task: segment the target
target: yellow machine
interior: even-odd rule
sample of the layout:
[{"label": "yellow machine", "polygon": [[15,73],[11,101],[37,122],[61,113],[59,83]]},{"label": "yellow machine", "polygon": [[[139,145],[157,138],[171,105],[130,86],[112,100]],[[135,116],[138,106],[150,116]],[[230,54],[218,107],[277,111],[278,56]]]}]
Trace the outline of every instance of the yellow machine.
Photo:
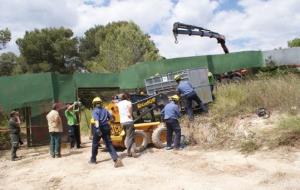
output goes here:
[{"label": "yellow machine", "polygon": [[[136,123],[134,124],[135,130],[135,140],[136,146],[138,150],[142,150],[148,146],[148,144],[152,143],[155,147],[159,148],[163,148],[165,146],[166,140],[166,128],[163,123],[159,122],[148,122],[146,123]],[[109,110],[113,117],[114,117],[114,121],[110,123],[112,129],[111,130],[111,137],[113,145],[117,147],[126,147],[125,143],[125,132],[122,127],[120,123],[120,118],[118,109],[117,104],[112,102],[105,106],[107,110]],[[152,101],[148,101],[149,105],[155,103],[151,100]]]},{"label": "yellow machine", "polygon": [[[137,150],[142,150],[148,146],[151,142],[155,147],[160,148],[165,147],[166,139],[166,128],[162,122],[156,120],[154,112],[156,113],[162,109],[167,97],[163,95],[147,96],[144,95],[140,97],[138,101],[136,98],[133,104],[134,123],[135,131],[135,141]],[[125,140],[126,135],[120,123],[120,118],[117,102],[113,101],[103,106],[113,115],[114,120],[110,122],[111,130],[111,137],[113,145],[117,147],[126,147]],[[93,101],[93,105],[99,104],[103,105],[101,98],[97,97]]]}]

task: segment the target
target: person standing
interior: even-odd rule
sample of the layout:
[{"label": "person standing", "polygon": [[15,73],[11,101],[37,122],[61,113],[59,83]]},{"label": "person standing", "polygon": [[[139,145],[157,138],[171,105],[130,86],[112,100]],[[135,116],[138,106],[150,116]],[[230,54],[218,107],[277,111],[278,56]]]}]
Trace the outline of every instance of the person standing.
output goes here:
[{"label": "person standing", "polygon": [[50,154],[52,158],[56,158],[54,157],[60,158],[61,156],[61,133],[63,132],[62,121],[58,111],[58,104],[53,104],[52,109],[47,115],[46,118],[48,122],[48,126],[50,137]]},{"label": "person standing", "polygon": [[129,94],[125,93],[124,93],[121,98],[121,101],[117,104],[119,112],[120,118],[120,122],[122,126],[125,131],[126,136],[125,139],[125,144],[127,148],[127,155],[130,157],[137,157],[135,150],[136,147],[134,139],[135,137],[135,131],[132,113],[132,104],[129,100]]},{"label": "person standing", "polygon": [[208,77],[210,88],[213,101],[215,100],[215,97],[213,92],[215,83],[215,79],[212,73],[210,72],[208,72]]},{"label": "person standing", "polygon": [[173,134],[175,131],[174,146],[174,150],[180,150],[180,148],[181,128],[178,120],[180,116],[180,113],[178,105],[175,103],[179,101],[179,97],[176,95],[175,95],[170,98],[170,101],[164,108],[161,112],[161,114],[163,117],[166,124],[167,130],[167,143],[166,150],[169,150],[173,148],[172,145],[172,140]]},{"label": "person standing", "polygon": [[102,106],[102,99],[99,97],[95,97],[92,102],[92,104],[94,108],[92,114],[92,116],[94,120],[94,124],[92,125],[93,129],[92,128],[93,133],[92,146],[92,155],[89,162],[91,164],[96,164],[96,158],[98,153],[99,143],[99,142],[102,136],[104,143],[105,143],[110,155],[114,162],[114,167],[119,167],[123,166],[123,164],[116,151],[113,146],[110,135],[111,135],[111,128],[109,124],[109,121],[113,119],[112,118],[111,114]]},{"label": "person standing", "polygon": [[22,145],[23,143],[20,136],[21,132],[20,127],[21,121],[20,123],[19,113],[15,111],[12,111],[10,114],[10,118],[8,124],[10,136],[11,144],[11,159],[12,161],[16,161],[19,158],[16,153],[19,147],[19,145]]},{"label": "person standing", "polygon": [[207,110],[206,105],[205,107],[200,99],[189,81],[183,81],[181,75],[175,75],[174,79],[178,84],[177,90],[179,95],[184,99],[185,103],[185,108],[189,118],[189,120],[193,120],[194,119],[192,107],[192,102],[195,101],[197,101],[196,102],[200,108],[201,111],[207,112]]},{"label": "person standing", "polygon": [[67,122],[69,127],[68,131],[70,139],[70,147],[72,150],[75,146],[75,143],[77,149],[81,148],[80,143],[79,125],[77,118],[77,116],[75,110],[74,111],[75,104],[71,104],[73,105],[68,105],[66,110],[65,111],[65,115],[67,119]]}]

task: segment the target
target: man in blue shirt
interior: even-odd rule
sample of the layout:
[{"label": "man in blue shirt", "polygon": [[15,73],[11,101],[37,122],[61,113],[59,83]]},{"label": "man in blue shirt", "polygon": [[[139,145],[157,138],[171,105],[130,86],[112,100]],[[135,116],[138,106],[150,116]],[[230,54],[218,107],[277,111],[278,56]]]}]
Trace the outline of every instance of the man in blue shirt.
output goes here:
[{"label": "man in blue shirt", "polygon": [[207,108],[205,107],[200,99],[194,90],[192,86],[189,81],[182,81],[182,79],[181,75],[175,75],[174,79],[178,84],[177,90],[181,97],[184,99],[185,103],[185,108],[187,113],[190,120],[192,120],[194,119],[193,115],[192,104],[193,101],[196,101],[202,111],[207,112]]},{"label": "man in blue shirt", "polygon": [[173,132],[175,132],[174,147],[175,150],[179,150],[180,148],[181,128],[179,124],[178,120],[180,116],[180,113],[178,105],[176,105],[176,103],[179,99],[180,98],[176,95],[175,95],[170,98],[171,100],[164,108],[161,112],[161,115],[163,115],[164,120],[166,124],[167,130],[167,145],[166,150],[168,150],[172,149],[172,142]]},{"label": "man in blue shirt", "polygon": [[110,135],[111,128],[109,124],[109,122],[112,118],[111,114],[102,106],[102,101],[100,97],[95,97],[97,98],[94,98],[92,103],[94,107],[93,111],[92,116],[95,122],[95,125],[93,125],[93,130],[92,151],[92,155],[90,160],[89,163],[94,164],[96,164],[96,157],[98,153],[99,142],[101,137],[102,137],[110,154],[111,157],[115,163],[114,167],[119,167],[123,166],[122,162],[119,158],[112,144],[111,138]]}]

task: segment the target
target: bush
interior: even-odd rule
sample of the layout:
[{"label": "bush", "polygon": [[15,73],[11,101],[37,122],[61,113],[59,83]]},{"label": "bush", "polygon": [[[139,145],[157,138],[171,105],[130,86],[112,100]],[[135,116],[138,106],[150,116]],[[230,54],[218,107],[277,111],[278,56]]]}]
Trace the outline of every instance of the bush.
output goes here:
[{"label": "bush", "polygon": [[300,79],[299,75],[293,74],[286,75],[281,75],[277,77],[269,78],[259,78],[253,79],[237,84],[235,83],[226,85],[222,85],[218,86],[216,96],[216,100],[211,108],[212,113],[216,119],[225,119],[229,117],[234,117],[242,114],[249,113],[255,113],[256,108],[264,107],[270,110],[277,110],[287,112],[292,109],[290,108],[296,109],[300,107]]}]

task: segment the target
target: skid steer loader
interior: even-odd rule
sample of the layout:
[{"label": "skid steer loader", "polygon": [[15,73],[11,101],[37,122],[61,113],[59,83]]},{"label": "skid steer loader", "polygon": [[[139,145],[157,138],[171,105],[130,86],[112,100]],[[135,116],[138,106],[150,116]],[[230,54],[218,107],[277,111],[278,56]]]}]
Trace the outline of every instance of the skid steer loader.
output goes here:
[{"label": "skid steer loader", "polygon": [[[168,101],[168,97],[163,94],[159,94],[152,96],[145,96],[141,97],[132,104],[133,108],[133,112],[135,132],[135,141],[138,152],[144,149],[150,144],[152,144],[157,148],[161,148],[165,147],[166,139],[166,128],[161,121],[160,112]],[[106,104],[106,109],[110,111],[114,118],[114,121],[110,123],[111,127],[111,136],[112,142],[115,147],[126,147],[125,140],[125,132],[122,127],[120,123],[120,118],[118,108],[116,102],[113,101],[107,105]],[[131,95],[132,98],[136,96]]]}]

